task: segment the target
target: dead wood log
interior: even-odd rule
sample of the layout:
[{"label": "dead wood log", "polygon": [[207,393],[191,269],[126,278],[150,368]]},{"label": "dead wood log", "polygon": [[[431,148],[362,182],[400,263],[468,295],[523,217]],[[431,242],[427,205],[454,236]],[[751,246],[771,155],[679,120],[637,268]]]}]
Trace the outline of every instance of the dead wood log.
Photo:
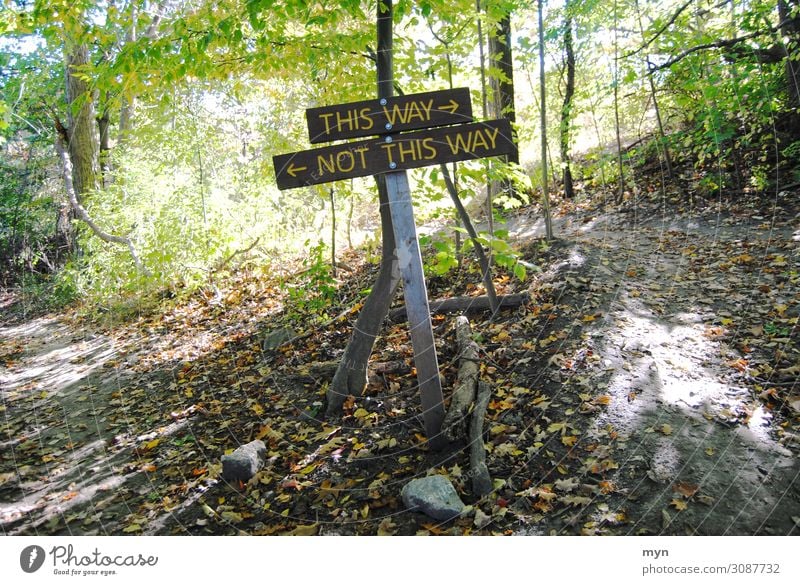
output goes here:
[{"label": "dead wood log", "polygon": [[459,365],[457,379],[452,396],[449,408],[443,423],[446,438],[450,441],[455,441],[465,436],[469,410],[475,399],[479,372],[479,349],[477,344],[472,338],[472,334],[468,319],[463,316],[458,316],[455,324],[456,338],[459,350]]},{"label": "dead wood log", "polygon": [[492,491],[493,485],[486,463],[486,452],[483,440],[483,427],[485,414],[491,397],[491,388],[486,382],[479,382],[476,401],[470,422],[469,436],[470,448],[470,473],[472,480],[472,490],[475,495],[484,496]]},{"label": "dead wood log", "polygon": [[[437,314],[459,312],[464,313],[485,312],[491,310],[489,299],[486,295],[475,297],[456,297],[430,302],[430,314]],[[500,308],[512,308],[517,307],[527,302],[531,297],[526,293],[506,295],[498,297]],[[389,312],[389,318],[392,322],[399,323],[405,321],[407,318],[405,307],[399,307]]]},{"label": "dead wood log", "polygon": [[[368,364],[368,376],[400,375],[405,375],[412,371],[411,366],[404,360],[395,360],[384,362],[376,362]],[[302,366],[298,370],[298,374],[317,379],[331,378],[334,374],[339,365],[339,360],[332,361],[318,362]]]}]

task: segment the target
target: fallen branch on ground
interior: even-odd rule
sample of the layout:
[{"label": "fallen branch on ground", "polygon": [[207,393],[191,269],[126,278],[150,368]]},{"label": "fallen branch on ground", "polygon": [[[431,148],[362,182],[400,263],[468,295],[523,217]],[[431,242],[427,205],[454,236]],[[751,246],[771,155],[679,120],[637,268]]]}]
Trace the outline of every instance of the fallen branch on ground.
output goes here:
[{"label": "fallen branch on ground", "polygon": [[[490,302],[488,296],[481,296],[477,297],[457,297],[430,302],[430,314],[436,314],[458,312],[464,313],[485,312],[491,310]],[[498,297],[500,308],[512,308],[517,307],[527,302],[531,297],[526,293],[506,295]],[[389,318],[392,322],[398,323],[407,319],[406,311],[405,307],[400,307],[390,311]]]},{"label": "fallen branch on ground", "polygon": [[446,438],[450,441],[455,441],[465,436],[469,409],[476,397],[479,368],[479,349],[477,344],[472,338],[472,334],[469,322],[465,316],[458,316],[455,323],[456,337],[459,349],[459,367],[455,386],[448,411],[443,422],[443,427]]},{"label": "fallen branch on ground", "polygon": [[493,484],[486,463],[486,452],[483,440],[483,424],[485,415],[491,396],[491,388],[486,382],[479,382],[476,403],[471,417],[469,433],[470,449],[470,473],[472,477],[472,487],[474,495],[483,496],[493,491]]}]

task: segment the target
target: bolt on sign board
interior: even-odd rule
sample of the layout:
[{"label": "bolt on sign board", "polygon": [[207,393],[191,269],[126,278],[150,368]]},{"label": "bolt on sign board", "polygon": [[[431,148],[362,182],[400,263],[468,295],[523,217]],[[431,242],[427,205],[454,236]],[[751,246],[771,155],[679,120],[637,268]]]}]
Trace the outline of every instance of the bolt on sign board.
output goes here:
[{"label": "bolt on sign board", "polygon": [[275,156],[274,163],[278,187],[282,190],[335,181],[433,165],[510,154],[516,150],[509,121],[504,119],[409,132]]},{"label": "bolt on sign board", "polygon": [[473,121],[470,94],[466,87],[448,90],[428,92],[388,98],[367,100],[345,104],[313,108],[306,110],[306,115],[310,141],[313,144],[367,136],[377,135],[470,122]]}]

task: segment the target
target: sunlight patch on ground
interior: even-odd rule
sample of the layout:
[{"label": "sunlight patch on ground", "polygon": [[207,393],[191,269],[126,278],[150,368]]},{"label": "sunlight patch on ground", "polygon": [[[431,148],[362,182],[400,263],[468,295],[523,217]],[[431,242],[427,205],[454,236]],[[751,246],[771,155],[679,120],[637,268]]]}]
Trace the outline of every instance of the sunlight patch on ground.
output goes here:
[{"label": "sunlight patch on ground", "polygon": [[613,372],[608,385],[608,393],[612,396],[605,415],[597,420],[598,429],[609,423],[625,431],[640,430],[658,420],[662,410],[678,408],[696,420],[715,418],[733,423],[742,413],[749,412],[744,422],[749,432],[744,436],[752,441],[774,443],[768,434],[771,415],[761,407],[751,408],[747,389],[723,382],[720,378],[721,373],[715,366],[721,352],[719,342],[709,338],[698,314],[683,313],[677,321],[690,324],[673,324],[654,317],[646,317],[626,310],[616,318],[615,330],[606,334],[604,338],[619,340],[618,346],[605,348],[604,363]]},{"label": "sunlight patch on ground", "polygon": [[[116,351],[110,344],[108,339],[100,336],[90,339],[74,340],[70,337],[69,330],[54,319],[40,319],[19,326],[0,329],[0,339],[26,339],[25,353],[36,352],[30,357],[23,354],[18,365],[6,369],[0,376],[0,386],[7,397],[13,400],[22,391],[42,390],[55,394],[88,376],[117,355]],[[65,363],[76,364],[75,368],[64,368]]]}]

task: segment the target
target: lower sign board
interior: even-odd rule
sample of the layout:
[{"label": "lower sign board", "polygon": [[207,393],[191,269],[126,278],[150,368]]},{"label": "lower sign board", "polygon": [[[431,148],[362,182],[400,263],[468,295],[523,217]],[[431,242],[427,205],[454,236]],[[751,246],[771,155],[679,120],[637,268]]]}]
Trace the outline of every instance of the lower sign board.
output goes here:
[{"label": "lower sign board", "polygon": [[508,154],[516,152],[509,120],[502,119],[405,133],[275,156],[273,160],[279,189],[288,189],[352,178],[379,174],[393,171]]}]

